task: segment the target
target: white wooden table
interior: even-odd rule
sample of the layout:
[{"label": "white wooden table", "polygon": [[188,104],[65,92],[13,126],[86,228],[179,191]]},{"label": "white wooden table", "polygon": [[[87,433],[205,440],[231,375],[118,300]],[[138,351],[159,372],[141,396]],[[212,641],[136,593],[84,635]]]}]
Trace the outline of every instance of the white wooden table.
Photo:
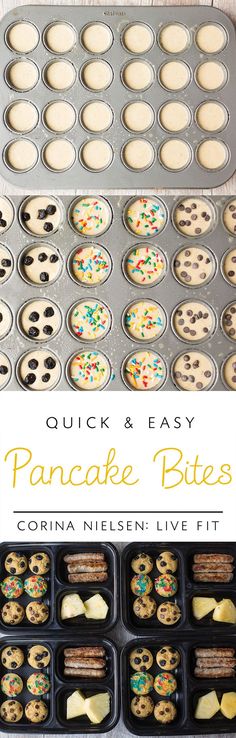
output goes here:
[{"label": "white wooden table", "polygon": [[[110,5],[118,5],[122,4],[127,5],[159,6],[164,5],[204,5],[213,6],[220,9],[229,14],[232,20],[236,22],[236,0],[163,0],[129,0],[129,2],[117,0],[87,0],[80,0],[80,3],[75,0],[51,0],[50,4],[79,5]],[[225,185],[215,190],[204,192],[220,194],[236,194],[236,173]],[[0,0],[0,17],[6,13],[14,7],[27,4],[27,0]],[[121,720],[116,728],[110,733],[103,733],[105,738],[127,738],[131,736],[126,730]],[[109,635],[120,645],[124,644],[131,636],[124,632],[123,626],[119,626]],[[19,190],[7,184],[0,177],[0,194],[19,194]],[[31,0],[31,4],[48,4],[46,0]],[[1,736],[6,736],[6,738],[12,738],[12,734],[0,733]],[[77,191],[71,190],[65,194],[77,195]],[[163,194],[174,193],[170,190],[162,190]],[[21,194],[28,194],[27,190],[21,190]],[[230,734],[225,734],[221,738],[227,738]],[[99,734],[93,734],[95,738],[99,738]],[[43,732],[38,738],[44,738]],[[123,194],[126,194],[127,190],[122,190]],[[132,193],[137,193],[134,187]],[[33,737],[27,732],[29,738]],[[19,738],[16,733],[14,738]],[[69,734],[69,738],[75,737]],[[216,734],[213,738],[219,738]],[[80,189],[80,193],[85,194]],[[163,731],[163,738],[165,737]],[[85,736],[80,737],[85,738]],[[199,737],[204,738],[204,736]]]}]

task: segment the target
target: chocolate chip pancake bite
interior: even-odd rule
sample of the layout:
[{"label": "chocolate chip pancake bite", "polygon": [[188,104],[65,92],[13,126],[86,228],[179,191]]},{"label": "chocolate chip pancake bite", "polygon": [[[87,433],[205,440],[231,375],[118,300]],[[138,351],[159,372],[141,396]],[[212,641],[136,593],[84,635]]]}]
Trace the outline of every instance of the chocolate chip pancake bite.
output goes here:
[{"label": "chocolate chip pancake bite", "polygon": [[156,566],[158,570],[162,573],[172,574],[176,572],[178,568],[178,559],[174,552],[168,551],[162,551],[158,556],[156,560]]},{"label": "chocolate chip pancake bite", "polygon": [[149,555],[144,553],[139,553],[141,554],[137,554],[132,560],[131,563],[131,567],[136,574],[142,573],[144,574],[148,574],[152,571],[154,564],[152,559]]},{"label": "chocolate chip pancake bite", "polygon": [[4,564],[6,571],[13,575],[19,575],[25,573],[25,572],[27,568],[27,560],[26,556],[21,554],[17,552],[12,552],[7,555]]},{"label": "chocolate chip pancake bite", "polygon": [[50,559],[50,558],[46,552],[41,552],[37,553],[34,553],[30,558],[28,562],[29,567],[31,571],[35,574],[43,575],[47,573],[50,569],[51,564]]},{"label": "chocolate chip pancake bite", "polygon": [[142,647],[136,647],[130,654],[129,661],[130,659],[130,665],[134,671],[145,672],[150,669],[153,663],[153,657],[151,652],[149,649]]},{"label": "chocolate chip pancake bite", "polygon": [[10,670],[19,668],[23,665],[24,661],[24,654],[22,650],[18,647],[14,646],[6,646],[1,653],[1,660],[2,664],[5,668]]}]

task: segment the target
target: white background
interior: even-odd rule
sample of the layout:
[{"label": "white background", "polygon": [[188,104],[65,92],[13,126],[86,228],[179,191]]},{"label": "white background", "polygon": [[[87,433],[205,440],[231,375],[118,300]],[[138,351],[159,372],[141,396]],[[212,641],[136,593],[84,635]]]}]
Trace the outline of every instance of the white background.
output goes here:
[{"label": "white background", "polygon": [[[104,540],[235,540],[236,486],[236,467],[234,422],[232,416],[233,393],[170,393],[166,392],[136,393],[88,393],[36,393],[1,393],[0,469],[1,511],[1,540]],[[131,488],[123,485],[62,487],[58,484],[29,487],[29,471],[33,465],[63,465],[65,470],[79,463],[84,469],[92,464],[104,464],[110,447],[116,447],[116,460],[121,468],[130,463],[134,468],[132,478],[139,478],[139,483]],[[153,462],[153,455],[163,447],[177,447],[182,449],[185,462],[193,463],[197,453],[203,466],[214,465],[216,478],[222,463],[231,464],[234,481],[229,486],[181,485],[171,490],[161,488],[161,465]],[[12,456],[4,463],[6,452],[15,447],[31,448],[34,460],[19,475],[16,489],[12,490]],[[59,426],[58,430],[48,430],[45,420],[50,416],[57,417]],[[85,426],[88,416],[96,416],[98,429],[90,430]],[[109,416],[110,429],[100,429],[100,416]],[[148,429],[148,416],[155,418],[155,428]],[[93,524],[93,531],[84,530],[84,520]],[[62,428],[63,416],[67,425],[73,420],[73,429]],[[177,415],[182,425],[181,429],[173,429]],[[164,426],[160,431],[160,424],[165,416],[171,428]],[[131,418],[132,428],[124,428],[127,416]],[[186,417],[195,418],[189,431]],[[64,526],[64,530],[56,529],[55,521]],[[136,529],[136,521],[144,526],[144,530]],[[78,428],[78,417],[83,427]],[[69,521],[73,522],[67,531]]]}]

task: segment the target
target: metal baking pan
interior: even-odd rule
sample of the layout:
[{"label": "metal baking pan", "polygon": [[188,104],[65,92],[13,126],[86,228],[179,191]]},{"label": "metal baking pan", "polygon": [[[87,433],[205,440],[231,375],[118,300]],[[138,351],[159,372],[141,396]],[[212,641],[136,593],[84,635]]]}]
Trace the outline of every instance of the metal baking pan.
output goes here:
[{"label": "metal baking pan", "polygon": [[[1,111],[0,131],[2,151],[0,172],[7,181],[16,186],[31,189],[77,189],[81,186],[85,189],[134,188],[177,188],[190,187],[209,188],[221,185],[232,176],[235,170],[235,157],[234,134],[236,121],[235,90],[235,30],[232,22],[223,12],[211,7],[139,7],[131,6],[79,7],[70,6],[29,5],[16,8],[3,17],[0,27],[0,52],[2,60]],[[60,136],[72,144],[74,163],[63,172],[50,169],[50,163],[44,164],[45,144],[59,137],[44,125],[42,114],[45,108],[51,101],[64,99],[71,103],[75,111],[75,124],[69,132]],[[38,33],[38,44],[30,53],[21,55],[22,59],[29,59],[35,64],[38,71],[38,81],[32,90],[19,92],[8,84],[8,65],[21,57],[8,46],[8,32],[11,25],[22,20],[33,23]],[[110,65],[113,81],[107,88],[98,93],[86,88],[81,78],[83,65],[97,57],[82,46],[81,33],[86,24],[105,22],[111,35],[111,47],[100,57]],[[123,84],[122,75],[125,64],[139,56],[128,51],[123,44],[123,33],[128,25],[142,23],[148,25],[152,40],[151,48],[140,57],[151,65],[152,84],[142,92],[132,91]],[[22,140],[23,136],[9,127],[7,110],[13,102],[22,99],[35,104],[36,127],[24,137],[34,143],[35,165],[30,170],[22,171],[13,168],[9,162],[8,147],[12,141]],[[112,111],[112,126],[102,134],[89,133],[81,123],[80,113],[86,103],[100,98],[109,105]],[[74,84],[65,92],[59,92],[48,88],[43,79],[45,65],[56,58],[66,59],[74,65]],[[64,55],[50,53],[45,43],[45,30],[48,25],[58,21],[67,21],[74,29],[76,42],[71,50]],[[128,131],[122,121],[122,112],[127,103],[139,100],[148,102],[153,112],[153,125],[142,134]],[[168,101],[176,99],[185,103],[189,110],[189,124],[182,133],[174,133],[163,129],[159,116],[162,105]],[[196,111],[202,102],[212,99],[225,105],[225,127],[211,134],[199,128],[196,120]],[[188,68],[189,84],[182,90],[175,92],[165,89],[159,81],[159,72],[162,64],[171,60],[183,60]],[[196,30],[204,23],[217,23],[223,30],[226,45],[216,54],[204,54],[196,45]],[[189,37],[187,48],[180,54],[171,54],[163,51],[159,42],[159,34],[165,25],[173,22],[183,24]],[[211,92],[201,89],[195,80],[196,69],[201,62],[214,59],[224,65],[224,79],[221,88]],[[161,145],[171,138],[183,139],[188,146],[185,168],[174,171],[161,162]],[[146,169],[131,169],[124,161],[124,146],[136,138],[149,141],[153,151]],[[103,138],[110,146],[107,169],[86,168],[83,156],[83,144]],[[225,154],[219,170],[199,165],[197,157],[199,143],[209,139],[223,141]]]},{"label": "metal baking pan", "polygon": [[[27,719],[24,714],[19,722],[15,723],[6,722],[0,717],[1,733],[24,734],[28,731],[35,734],[42,733],[46,735],[53,733],[76,734],[104,733],[114,729],[120,715],[119,673],[118,652],[114,643],[99,635],[98,638],[89,636],[85,638],[76,635],[73,639],[65,638],[62,645],[59,636],[48,639],[46,635],[44,640],[37,636],[33,641],[22,637],[7,638],[1,639],[1,651],[7,646],[17,646],[22,649],[25,657],[24,665],[13,672],[22,678],[24,686],[23,691],[15,698],[24,706],[36,696],[29,692],[26,686],[27,679],[35,671],[27,662],[27,651],[33,645],[39,644],[45,646],[51,654],[50,665],[40,671],[48,674],[51,685],[50,691],[41,697],[48,707],[48,716],[43,722],[35,724]],[[63,676],[63,650],[67,647],[94,646],[96,645],[104,646],[106,653],[106,677],[102,679],[70,678]],[[111,700],[111,709],[109,715],[98,725],[92,724],[86,716],[66,720],[66,700],[76,689],[80,689],[87,697],[103,692],[109,692]],[[7,669],[0,662],[0,677],[7,673]],[[1,704],[7,697],[1,692],[0,700]]]},{"label": "metal baking pan", "polygon": [[[199,720],[194,717],[195,710],[198,698],[212,690],[216,690],[219,700],[224,692],[235,691],[236,679],[232,678],[203,679],[194,677],[194,649],[198,647],[206,648],[217,647],[221,648],[236,647],[236,640],[234,635],[227,636],[223,635],[216,640],[211,632],[206,636],[192,636],[191,641],[186,640],[184,633],[180,636],[176,634],[172,637],[164,633],[162,639],[160,633],[154,638],[147,636],[130,641],[122,650],[121,661],[121,668],[123,677],[122,684],[122,708],[124,723],[130,733],[140,736],[162,736],[164,731],[166,736],[177,735],[195,735],[210,734],[235,733],[235,720],[230,720],[224,717],[220,712],[211,719]],[[131,651],[136,648],[145,647],[151,651],[154,660],[151,669],[147,671],[154,677],[163,670],[156,663],[156,652],[166,645],[170,645],[180,653],[180,662],[177,668],[171,672],[177,681],[177,690],[168,698],[174,703],[176,710],[175,719],[171,722],[163,724],[157,721],[153,714],[146,718],[140,719],[133,715],[130,705],[131,701],[135,696],[130,687],[130,677],[134,672],[130,665],[129,658]],[[162,699],[153,688],[149,694],[155,705]]]},{"label": "metal baking pan", "polygon": [[[122,617],[124,625],[129,631],[138,636],[155,636],[159,638],[168,639],[184,633],[187,638],[194,635],[199,638],[203,635],[208,635],[212,638],[217,637],[236,635],[236,625],[213,621],[211,614],[199,620],[194,617],[192,611],[192,600],[193,596],[214,597],[218,603],[223,598],[231,599],[236,605],[236,580],[235,569],[232,581],[228,583],[206,583],[193,581],[191,568],[194,553],[224,553],[232,555],[236,561],[236,546],[232,544],[213,544],[189,543],[183,544],[159,543],[132,543],[125,547],[122,557],[121,569],[122,575]],[[176,595],[167,599],[162,597],[153,589],[150,596],[155,599],[157,607],[167,602],[175,602],[180,609],[181,617],[175,625],[166,625],[158,620],[156,613],[150,618],[144,620],[136,616],[133,610],[135,595],[131,592],[130,583],[134,573],[131,567],[131,560],[139,553],[145,553],[150,555],[154,562],[154,567],[151,573],[152,580],[160,574],[156,568],[155,563],[158,554],[165,551],[172,551],[178,559],[178,568],[175,575],[178,582],[178,589]]]},{"label": "metal baking pan", "polygon": [[[118,616],[119,604],[119,566],[117,550],[113,545],[104,543],[92,544],[87,543],[79,544],[60,544],[39,545],[12,543],[2,543],[0,549],[0,558],[2,578],[9,576],[4,567],[5,557],[11,552],[16,551],[25,555],[27,559],[34,553],[41,551],[47,553],[51,561],[51,567],[48,575],[43,575],[48,584],[47,594],[42,598],[49,608],[49,616],[46,622],[36,625],[30,622],[26,617],[17,625],[7,625],[0,616],[0,632],[7,634],[12,637],[19,634],[24,637],[41,635],[41,631],[60,634],[60,639],[70,635],[75,638],[84,634],[99,634],[102,626],[103,633],[108,632],[115,624]],[[66,580],[65,568],[63,557],[66,553],[92,552],[103,551],[108,564],[108,578],[106,582],[102,582],[71,584]],[[106,619],[102,621],[87,619],[83,615],[69,620],[62,620],[60,616],[60,607],[63,596],[77,591],[83,601],[99,592],[108,604],[109,609]],[[26,607],[32,598],[24,592],[15,602]],[[0,608],[9,601],[0,593]],[[20,577],[23,581],[32,574],[28,568],[25,573]],[[38,598],[34,602],[39,602]]]},{"label": "metal baking pan", "polygon": [[[90,237],[75,231],[71,226],[69,214],[72,200],[68,196],[53,200],[62,208],[62,219],[57,231],[38,237],[26,232],[27,222],[22,224],[20,217],[22,203],[28,199],[17,196],[12,197],[15,215],[12,226],[0,235],[1,244],[7,246],[13,257],[14,267],[11,276],[0,285],[0,299],[8,305],[12,313],[12,329],[0,342],[0,349],[9,359],[11,366],[4,388],[8,391],[22,389],[19,374],[19,361],[26,352],[45,348],[57,357],[61,374],[56,390],[76,389],[75,384],[71,385],[68,378],[68,363],[70,358],[83,350],[97,350],[107,357],[110,369],[110,377],[104,389],[108,391],[133,389],[126,383],[125,368],[126,357],[138,350],[149,350],[157,352],[163,359],[164,375],[160,389],[173,391],[180,388],[174,377],[172,369],[176,357],[191,350],[204,352],[212,358],[213,380],[208,387],[211,391],[228,389],[222,373],[222,367],[228,356],[235,353],[236,342],[222,330],[221,318],[223,309],[235,300],[235,286],[224,278],[222,271],[223,256],[236,247],[236,235],[226,230],[222,217],[224,209],[232,198],[220,197],[203,198],[202,204],[213,209],[212,227],[207,233],[190,238],[176,230],[173,219],[173,214],[178,204],[186,196],[160,198],[150,195],[152,201],[160,203],[166,214],[166,226],[154,236],[144,237],[136,234],[130,230],[125,214],[132,199],[127,196],[116,197],[112,196],[105,200],[111,211],[111,224],[103,234]],[[108,306],[111,317],[111,328],[101,340],[92,342],[82,341],[68,331],[67,317],[70,307],[78,301],[90,298],[103,302]],[[179,338],[172,328],[171,318],[174,308],[184,300],[203,300],[213,311],[216,323],[214,333],[201,343],[191,343]],[[41,343],[22,333],[19,328],[19,310],[26,302],[37,298],[47,298],[55,303],[61,311],[62,325],[60,332],[53,338]],[[162,308],[166,317],[166,327],[164,333],[156,340],[137,342],[123,330],[123,317],[126,307],[136,300],[155,300]],[[28,283],[21,277],[21,256],[24,249],[33,243],[43,248],[48,243],[61,254],[62,268],[59,278],[53,283],[38,285]],[[173,262],[177,250],[190,248],[200,244],[211,252],[215,267],[214,279],[196,288],[178,282],[173,273]],[[91,242],[105,248],[111,271],[104,282],[95,286],[86,286],[71,277],[71,255],[74,249],[86,247]],[[152,286],[136,284],[125,277],[125,258],[129,251],[140,246],[157,248],[165,261],[164,277]]]}]

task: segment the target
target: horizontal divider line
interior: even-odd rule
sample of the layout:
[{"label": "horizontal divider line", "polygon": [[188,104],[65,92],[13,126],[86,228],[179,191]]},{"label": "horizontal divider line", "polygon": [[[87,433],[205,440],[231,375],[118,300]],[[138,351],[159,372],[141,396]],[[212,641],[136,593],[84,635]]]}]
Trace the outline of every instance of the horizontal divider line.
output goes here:
[{"label": "horizontal divider line", "polygon": [[[16,514],[134,514],[133,510],[92,510],[14,510],[13,513]],[[223,510],[163,510],[156,510],[158,511],[150,510],[139,510],[135,512],[136,515],[143,514],[184,514],[223,514]]]}]

